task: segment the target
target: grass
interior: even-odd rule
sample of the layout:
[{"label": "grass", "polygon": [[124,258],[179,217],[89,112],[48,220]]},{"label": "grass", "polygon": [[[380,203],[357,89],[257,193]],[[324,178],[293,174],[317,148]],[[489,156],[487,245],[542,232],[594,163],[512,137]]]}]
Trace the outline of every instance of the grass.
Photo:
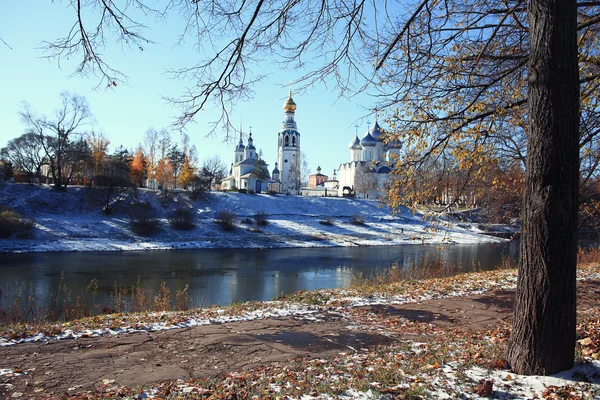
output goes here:
[{"label": "grass", "polygon": [[31,220],[23,218],[20,214],[15,211],[9,209],[0,210],[0,239],[6,239],[15,236],[18,238],[31,239],[34,235],[35,223]]},{"label": "grass", "polygon": [[323,219],[318,222],[322,225],[329,226],[333,226],[334,224],[334,220],[332,218],[328,217],[328,218]]},{"label": "grass", "polygon": [[358,214],[352,216],[350,222],[352,225],[359,226],[365,226],[366,224],[364,217]]},{"label": "grass", "polygon": [[191,230],[195,228],[196,224],[195,215],[194,210],[186,207],[182,207],[174,210],[170,215],[168,220],[172,228],[178,230]]},{"label": "grass", "polygon": [[264,212],[258,212],[253,216],[255,223],[255,225],[258,226],[262,227],[267,226],[269,222],[268,220],[268,216],[269,215]]},{"label": "grass", "polygon": [[230,232],[235,230],[235,223],[236,215],[229,211],[219,211],[215,216],[214,221],[220,226],[223,231]]},{"label": "grass", "polygon": [[159,232],[160,226],[160,222],[157,211],[148,203],[136,203],[131,210],[129,216],[131,229],[136,234],[142,236],[152,236]]},{"label": "grass", "polygon": [[44,332],[48,332],[52,330],[49,326],[56,323],[63,323],[99,315],[139,313],[169,311],[184,311],[202,306],[201,302],[196,302],[189,296],[188,285],[173,292],[164,281],[160,283],[159,288],[155,291],[146,286],[139,276],[135,285],[124,286],[115,281],[114,286],[109,289],[110,302],[100,305],[96,301],[99,290],[97,278],[92,279],[85,290],[75,294],[66,284],[62,273],[60,282],[56,290],[46,299],[36,297],[34,287],[23,282],[15,281],[0,290],[0,330],[5,332],[10,331],[22,334],[26,331],[38,329]]}]

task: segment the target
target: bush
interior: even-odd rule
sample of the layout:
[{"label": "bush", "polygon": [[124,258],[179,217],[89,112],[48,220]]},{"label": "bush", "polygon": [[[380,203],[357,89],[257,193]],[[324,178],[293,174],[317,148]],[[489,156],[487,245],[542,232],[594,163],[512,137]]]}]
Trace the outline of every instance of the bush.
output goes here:
[{"label": "bush", "polygon": [[192,230],[196,225],[195,220],[195,216],[194,211],[190,208],[184,207],[180,207],[182,208],[175,209],[170,215],[168,220],[170,224],[174,229],[179,230]]},{"label": "bush", "polygon": [[88,188],[88,199],[101,206],[102,210],[105,214],[110,214],[121,202],[125,200],[132,189],[132,183],[127,179],[119,176],[107,175],[96,175],[93,179],[94,187]]},{"label": "bush", "polygon": [[130,221],[131,229],[137,234],[143,236],[152,236],[158,232],[160,223],[156,210],[148,203],[135,203],[130,211]]},{"label": "bush", "polygon": [[235,228],[235,219],[236,217],[234,213],[227,211],[221,211],[216,214],[214,219],[217,224],[225,231],[233,231]]},{"label": "bush", "polygon": [[20,214],[12,210],[0,210],[0,238],[8,238],[14,235],[19,238],[33,238],[35,223],[31,220],[22,218]]},{"label": "bush", "polygon": [[246,194],[248,193],[247,189],[238,189],[238,193]]},{"label": "bush", "polygon": [[329,218],[325,218],[325,219],[319,221],[319,222],[321,225],[332,226],[334,225],[334,223],[333,219]]},{"label": "bush", "polygon": [[209,191],[210,187],[210,181],[205,178],[199,176],[195,176],[188,185],[189,195],[190,200],[199,200],[205,198]]},{"label": "bush", "polygon": [[268,225],[267,214],[264,212],[258,212],[253,216],[256,226],[264,226]]},{"label": "bush", "polygon": [[352,225],[363,226],[365,225],[365,221],[363,217],[362,216],[357,214],[352,216],[350,221]]}]

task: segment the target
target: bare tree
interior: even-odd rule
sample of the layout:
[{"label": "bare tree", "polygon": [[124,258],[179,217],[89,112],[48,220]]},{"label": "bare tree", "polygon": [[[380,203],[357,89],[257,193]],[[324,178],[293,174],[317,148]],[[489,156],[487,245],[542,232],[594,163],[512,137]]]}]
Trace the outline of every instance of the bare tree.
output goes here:
[{"label": "bare tree", "polygon": [[41,168],[44,163],[45,153],[41,142],[35,133],[26,133],[17,138],[10,140],[5,147],[0,150],[0,157],[9,160],[18,171],[25,173],[28,179],[29,183],[33,183],[34,178],[39,178]]},{"label": "bare tree", "polygon": [[354,187],[355,193],[361,193],[364,198],[368,198],[370,193],[379,189],[378,185],[378,181],[377,174],[373,172],[369,166],[365,164],[357,168],[355,174]]},{"label": "bare tree", "polygon": [[150,188],[156,188],[155,169],[159,159],[158,153],[158,149],[159,133],[153,128],[149,128],[146,132],[144,141],[145,145],[144,152],[147,162],[146,166],[147,186]]},{"label": "bare tree", "polygon": [[308,186],[308,183],[310,172],[309,162],[307,157],[305,153],[303,151],[301,154],[301,186]]},{"label": "bare tree", "polygon": [[212,157],[205,159],[202,164],[201,173],[208,182],[208,187],[211,187],[217,182],[224,178],[227,174],[227,166],[225,162],[218,156],[212,156]]},{"label": "bare tree", "polygon": [[44,152],[45,162],[49,165],[55,189],[62,190],[69,184],[71,179],[82,165],[85,158],[89,157],[90,151],[84,138],[86,134],[85,127],[93,118],[86,99],[78,95],[64,92],[60,94],[61,100],[61,106],[55,111],[53,119],[35,113],[29,104],[25,103],[23,109],[20,113],[21,118],[26,127],[26,130],[36,135]]}]

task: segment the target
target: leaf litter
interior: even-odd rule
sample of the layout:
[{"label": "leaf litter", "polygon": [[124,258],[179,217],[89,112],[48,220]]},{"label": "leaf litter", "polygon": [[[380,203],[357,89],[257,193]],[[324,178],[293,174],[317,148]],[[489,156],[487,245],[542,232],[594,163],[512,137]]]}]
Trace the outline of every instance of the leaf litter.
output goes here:
[{"label": "leaf litter", "polygon": [[[600,399],[600,309],[596,306],[578,314],[577,365],[572,369],[550,377],[517,375],[511,372],[509,363],[503,358],[510,326],[498,326],[493,329],[475,332],[462,329],[443,329],[433,324],[400,318],[392,319],[356,307],[375,304],[404,304],[430,299],[459,296],[516,287],[516,270],[504,270],[459,275],[448,278],[397,282],[368,290],[364,288],[335,290],[303,291],[269,302],[255,302],[225,307],[210,307],[195,311],[105,315],[54,326],[51,331],[16,337],[9,332],[3,332],[2,345],[130,333],[265,318],[292,316],[318,321],[325,312],[334,312],[346,319],[351,329],[395,335],[408,332],[419,335],[420,341],[405,340],[389,345],[370,348],[350,348],[329,359],[297,359],[284,366],[276,365],[261,366],[242,373],[224,373],[216,378],[178,379],[156,383],[144,388],[127,388],[108,378],[92,390],[80,391],[76,388],[69,392],[69,399],[223,399],[256,399],[269,398],[292,399],[465,399],[487,397],[502,399]],[[590,265],[578,269],[578,280],[600,280],[600,266]],[[0,376],[24,376],[28,371],[1,369]],[[11,395],[18,398],[23,393],[15,392]]]}]

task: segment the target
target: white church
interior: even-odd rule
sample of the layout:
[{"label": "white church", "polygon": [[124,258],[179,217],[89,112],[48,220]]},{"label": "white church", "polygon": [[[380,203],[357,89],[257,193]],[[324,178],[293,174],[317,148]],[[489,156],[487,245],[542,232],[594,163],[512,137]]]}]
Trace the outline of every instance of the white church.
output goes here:
[{"label": "white church", "polygon": [[380,126],[376,121],[367,131],[361,140],[356,133],[354,140],[349,143],[350,155],[350,161],[340,164],[338,171],[338,196],[353,194],[368,198],[378,198],[382,195],[385,184],[389,179],[389,174],[394,166],[393,162],[398,159],[402,145],[401,141],[384,143],[384,136]]},{"label": "white church", "polygon": [[234,159],[228,176],[221,181],[221,190],[247,189],[259,193],[263,192],[280,193],[295,195],[300,194],[300,162],[300,137],[295,120],[296,105],[292,98],[292,93],[290,89],[288,98],[284,104],[284,120],[281,129],[278,134],[278,141],[277,160],[270,179],[265,163],[260,161],[250,131],[247,146],[244,145],[241,133],[239,142],[234,151]]},{"label": "white church", "polygon": [[324,179],[317,179],[306,188],[301,188],[301,161],[300,136],[295,119],[296,104],[293,100],[291,89],[288,98],[284,104],[284,120],[278,135],[277,159],[270,177],[265,162],[260,160],[255,148],[251,131],[245,146],[240,132],[240,141],[234,150],[234,159],[228,176],[221,181],[221,190],[232,190],[241,189],[259,193],[263,192],[315,196],[342,196],[353,195],[374,199],[380,197],[393,167],[392,161],[397,159],[402,146],[401,142],[384,143],[384,135],[377,121],[367,131],[361,140],[357,134],[350,144],[350,161],[339,165],[338,174],[334,169],[333,180],[323,175]]}]

